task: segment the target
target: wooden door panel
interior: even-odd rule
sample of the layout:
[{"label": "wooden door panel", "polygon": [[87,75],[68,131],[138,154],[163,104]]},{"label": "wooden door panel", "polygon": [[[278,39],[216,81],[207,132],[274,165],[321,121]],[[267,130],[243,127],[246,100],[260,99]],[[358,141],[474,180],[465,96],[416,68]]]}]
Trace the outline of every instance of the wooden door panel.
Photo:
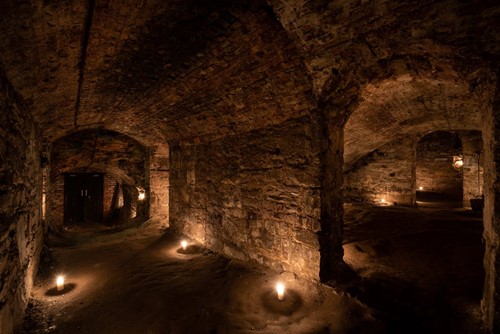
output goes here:
[{"label": "wooden door panel", "polygon": [[98,222],[102,221],[103,215],[103,174],[89,173],[77,173],[73,174],[65,174],[64,211],[64,224],[74,224],[85,221],[89,221]]},{"label": "wooden door panel", "polygon": [[103,216],[103,174],[86,174],[85,184],[86,196],[85,211],[87,216],[87,220],[92,221],[101,221]]}]

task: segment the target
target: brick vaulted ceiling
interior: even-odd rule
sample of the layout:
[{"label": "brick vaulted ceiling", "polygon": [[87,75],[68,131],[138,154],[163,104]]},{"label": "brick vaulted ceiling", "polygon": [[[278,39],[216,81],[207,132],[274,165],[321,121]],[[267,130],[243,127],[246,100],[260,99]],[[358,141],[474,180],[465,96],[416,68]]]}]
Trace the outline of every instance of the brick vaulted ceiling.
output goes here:
[{"label": "brick vaulted ceiling", "polygon": [[268,125],[306,114],[312,105],[312,89],[302,59],[269,8],[253,1],[135,0],[85,0],[54,1],[2,1],[0,10],[2,14],[1,28],[0,63],[15,89],[30,103],[36,119],[41,124],[47,139],[51,141],[75,129],[98,125],[130,135],[147,144],[160,143],[171,139],[210,135],[222,135]]},{"label": "brick vaulted ceiling", "polygon": [[[346,156],[351,160],[373,149],[372,145],[364,145],[357,139],[378,132],[371,119],[383,119],[378,125],[392,130],[372,142],[379,146],[393,134],[400,134],[409,129],[425,130],[425,124],[439,125],[442,119],[451,118],[476,124],[479,119],[466,113],[478,108],[469,95],[469,83],[463,79],[480,68],[497,66],[500,53],[499,21],[500,5],[490,0],[408,1],[376,0],[372,1],[278,0],[259,1],[239,0],[8,0],[0,2],[0,68],[32,111],[48,143],[78,129],[103,127],[127,134],[148,145],[156,145],[172,140],[225,135],[267,126],[309,114],[321,99],[336,99],[338,93],[358,96],[359,102],[346,130]],[[442,116],[427,117],[440,111]]]}]

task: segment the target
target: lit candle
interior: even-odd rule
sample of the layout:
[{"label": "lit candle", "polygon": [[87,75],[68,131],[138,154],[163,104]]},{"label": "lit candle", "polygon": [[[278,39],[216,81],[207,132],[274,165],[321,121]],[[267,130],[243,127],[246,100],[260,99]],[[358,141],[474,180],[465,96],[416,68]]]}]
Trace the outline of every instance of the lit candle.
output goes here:
[{"label": "lit candle", "polygon": [[285,287],[283,283],[279,282],[276,286],[277,296],[278,300],[283,300],[284,296]]},{"label": "lit candle", "polygon": [[57,291],[62,291],[64,288],[64,277],[62,276],[58,276],[56,282],[57,287]]},{"label": "lit candle", "polygon": [[381,202],[381,203],[385,203],[386,202],[384,197],[383,199],[382,197]]},{"label": "lit candle", "polygon": [[420,191],[424,189],[423,188],[421,185],[419,188]]},{"label": "lit candle", "polygon": [[186,250],[187,245],[187,241],[183,240],[182,242],[181,240],[181,245],[183,250]]}]

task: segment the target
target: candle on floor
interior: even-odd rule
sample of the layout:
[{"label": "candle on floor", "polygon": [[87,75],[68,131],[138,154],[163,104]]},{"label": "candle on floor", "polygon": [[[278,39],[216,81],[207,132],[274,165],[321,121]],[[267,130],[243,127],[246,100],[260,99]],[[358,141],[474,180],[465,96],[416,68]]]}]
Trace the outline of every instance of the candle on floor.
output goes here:
[{"label": "candle on floor", "polygon": [[279,282],[276,286],[277,296],[278,300],[283,300],[284,296],[285,287],[283,283]]},{"label": "candle on floor", "polygon": [[60,275],[60,276],[57,277],[56,283],[57,287],[57,291],[62,291],[64,288],[64,277]]},{"label": "candle on floor", "polygon": [[187,245],[187,241],[183,240],[182,242],[181,240],[181,245],[183,250],[186,250]]}]

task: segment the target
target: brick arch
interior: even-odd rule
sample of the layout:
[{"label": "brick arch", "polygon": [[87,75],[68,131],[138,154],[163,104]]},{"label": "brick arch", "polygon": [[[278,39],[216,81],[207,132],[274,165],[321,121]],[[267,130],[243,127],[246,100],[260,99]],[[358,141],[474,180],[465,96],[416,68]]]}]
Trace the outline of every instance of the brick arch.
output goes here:
[{"label": "brick arch", "polygon": [[[417,135],[436,130],[479,130],[481,126],[480,106],[469,94],[469,87],[456,72],[445,72],[441,74],[430,71],[427,76],[421,75],[414,77],[408,72],[379,82],[365,85],[360,93],[361,101],[351,114],[344,128],[345,136],[345,150],[344,157],[346,165],[352,164],[368,153],[383,145],[410,135]],[[362,138],[370,138],[369,142]]]},{"label": "brick arch", "polygon": [[[144,188],[148,193],[150,180],[148,176],[149,164],[149,156],[148,149],[135,140],[123,134],[112,131],[99,129],[90,129],[72,133],[55,141],[52,145],[50,162],[49,189],[47,201],[48,205],[47,215],[50,227],[56,228],[62,225],[63,205],[64,173],[95,173],[99,172],[104,173],[104,194],[105,214],[111,215],[112,198],[117,189],[122,189],[128,203],[134,204],[137,197],[136,187]],[[147,192],[145,201],[141,208],[141,216],[148,217],[149,197]],[[126,220],[132,217],[125,215]]]}]

